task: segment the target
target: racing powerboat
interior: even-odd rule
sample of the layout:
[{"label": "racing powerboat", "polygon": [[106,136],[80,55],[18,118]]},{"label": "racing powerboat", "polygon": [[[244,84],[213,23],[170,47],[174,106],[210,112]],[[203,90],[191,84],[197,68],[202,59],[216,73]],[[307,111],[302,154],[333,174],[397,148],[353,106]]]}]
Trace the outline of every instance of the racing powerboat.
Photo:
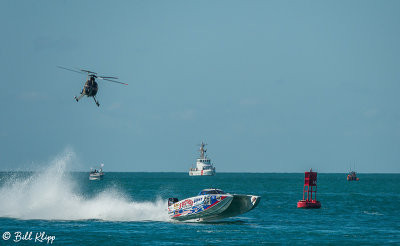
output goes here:
[{"label": "racing powerboat", "polygon": [[185,199],[180,201],[176,198],[168,198],[168,214],[171,219],[180,221],[189,220],[210,221],[223,219],[236,216],[248,212],[256,207],[260,201],[260,196],[249,195],[231,194],[225,192],[219,189],[206,189],[201,191],[197,196]]}]

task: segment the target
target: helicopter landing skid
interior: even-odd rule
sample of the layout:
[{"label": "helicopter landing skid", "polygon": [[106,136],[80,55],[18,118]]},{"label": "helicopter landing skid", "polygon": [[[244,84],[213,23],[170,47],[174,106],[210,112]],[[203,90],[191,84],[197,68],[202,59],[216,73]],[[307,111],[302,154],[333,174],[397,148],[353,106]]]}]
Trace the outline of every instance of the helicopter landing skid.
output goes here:
[{"label": "helicopter landing skid", "polygon": [[101,105],[99,103],[94,96],[93,97],[95,102],[98,107]]},{"label": "helicopter landing skid", "polygon": [[82,94],[78,97],[75,96],[74,99],[78,102],[84,95],[85,94]]}]

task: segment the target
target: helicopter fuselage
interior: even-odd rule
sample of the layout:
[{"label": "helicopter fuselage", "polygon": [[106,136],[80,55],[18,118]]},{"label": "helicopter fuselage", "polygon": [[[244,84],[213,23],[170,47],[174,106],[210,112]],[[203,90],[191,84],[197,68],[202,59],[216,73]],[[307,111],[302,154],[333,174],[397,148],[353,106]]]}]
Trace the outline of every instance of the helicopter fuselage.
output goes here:
[{"label": "helicopter fuselage", "polygon": [[95,96],[97,93],[98,89],[98,85],[94,78],[92,77],[90,77],[86,82],[83,89],[83,92],[86,96],[91,97]]}]

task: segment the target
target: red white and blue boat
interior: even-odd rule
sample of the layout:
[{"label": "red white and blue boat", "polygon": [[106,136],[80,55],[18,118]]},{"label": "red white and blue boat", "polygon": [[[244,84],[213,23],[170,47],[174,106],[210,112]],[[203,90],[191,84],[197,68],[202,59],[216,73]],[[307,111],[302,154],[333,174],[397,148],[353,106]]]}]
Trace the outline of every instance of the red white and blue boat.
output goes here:
[{"label": "red white and blue boat", "polygon": [[260,201],[260,196],[249,195],[231,194],[225,192],[219,189],[204,189],[197,196],[185,199],[180,201],[176,198],[168,198],[168,214],[171,219],[183,221],[184,220],[192,220],[207,221],[218,220],[236,216],[248,212],[256,207]]}]

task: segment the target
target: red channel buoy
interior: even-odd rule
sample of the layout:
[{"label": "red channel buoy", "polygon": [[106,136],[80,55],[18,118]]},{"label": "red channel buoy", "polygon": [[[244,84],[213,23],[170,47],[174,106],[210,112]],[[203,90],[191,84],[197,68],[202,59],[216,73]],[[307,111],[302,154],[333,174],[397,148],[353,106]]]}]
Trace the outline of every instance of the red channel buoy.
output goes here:
[{"label": "red channel buoy", "polygon": [[[303,190],[303,200],[298,201],[297,206],[299,208],[318,208],[322,207],[320,202],[316,200],[317,184],[317,172],[312,172],[311,168],[310,171],[305,173],[304,185]],[[307,192],[307,199],[305,199],[305,195]],[[315,187],[314,191],[313,187]],[[314,192],[314,196],[313,198],[313,194]]]}]

